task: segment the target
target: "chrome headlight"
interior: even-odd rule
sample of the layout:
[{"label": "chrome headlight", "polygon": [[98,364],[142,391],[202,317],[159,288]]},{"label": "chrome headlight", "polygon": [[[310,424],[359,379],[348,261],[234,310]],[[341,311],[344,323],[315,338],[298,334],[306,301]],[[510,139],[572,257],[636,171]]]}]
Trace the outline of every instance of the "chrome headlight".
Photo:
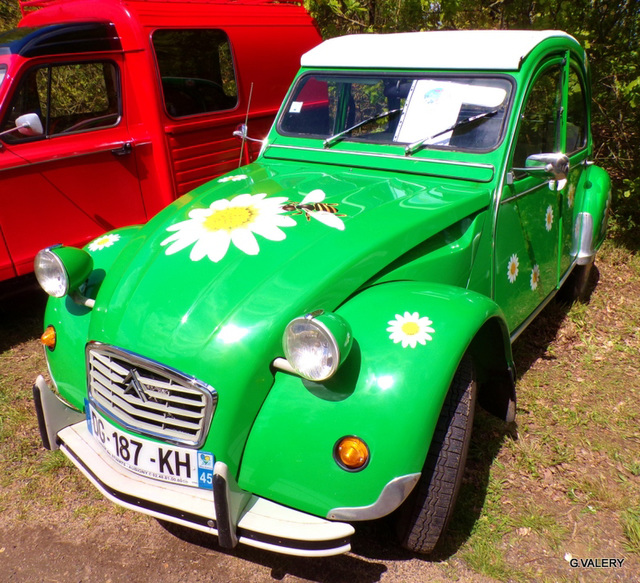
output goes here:
[{"label": "chrome headlight", "polygon": [[344,319],[335,314],[320,310],[301,317],[293,319],[286,327],[283,338],[283,347],[285,355],[289,363],[297,373],[304,378],[314,381],[323,381],[333,376],[348,354],[353,341],[350,326]]},{"label": "chrome headlight", "polygon": [[60,298],[77,289],[86,279],[93,269],[93,260],[87,252],[76,248],[68,247],[57,247],[55,248],[47,248],[39,251],[34,260],[34,267],[35,275],[39,284],[48,295]]}]

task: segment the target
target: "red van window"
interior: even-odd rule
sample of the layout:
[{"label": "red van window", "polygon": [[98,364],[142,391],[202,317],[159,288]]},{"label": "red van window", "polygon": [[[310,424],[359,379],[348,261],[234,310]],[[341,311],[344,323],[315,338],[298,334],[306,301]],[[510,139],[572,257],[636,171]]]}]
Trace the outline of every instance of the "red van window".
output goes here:
[{"label": "red van window", "polygon": [[[9,113],[2,126],[2,131],[14,127],[16,118],[27,113],[36,113],[40,117],[46,135],[51,136],[108,127],[118,124],[120,112],[117,72],[115,65],[109,62],[91,62],[87,63],[63,64],[32,68],[24,75],[9,108]],[[16,132],[2,137],[10,143],[31,139]]]},{"label": "red van window", "polygon": [[204,29],[160,29],[153,32],[152,39],[163,89],[165,110],[172,117],[181,117],[234,108],[237,103],[237,90],[233,60],[227,35],[222,30]]}]

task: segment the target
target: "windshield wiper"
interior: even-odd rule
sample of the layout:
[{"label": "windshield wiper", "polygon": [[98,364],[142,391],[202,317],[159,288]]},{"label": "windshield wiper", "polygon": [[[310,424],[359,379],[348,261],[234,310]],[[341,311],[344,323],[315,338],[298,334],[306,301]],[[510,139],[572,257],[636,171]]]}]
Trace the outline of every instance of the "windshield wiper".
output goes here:
[{"label": "windshield wiper", "polygon": [[324,148],[328,148],[332,146],[342,139],[342,137],[348,134],[354,130],[369,123],[392,115],[401,112],[403,108],[398,108],[392,110],[383,112],[375,116],[370,117],[358,123],[353,126],[325,139],[323,143]]},{"label": "windshield wiper", "polygon": [[405,148],[405,155],[408,156],[414,154],[424,146],[431,140],[439,136],[480,119],[492,116],[498,113],[501,109],[497,109],[486,112],[460,120],[451,126],[437,133],[408,145]]}]

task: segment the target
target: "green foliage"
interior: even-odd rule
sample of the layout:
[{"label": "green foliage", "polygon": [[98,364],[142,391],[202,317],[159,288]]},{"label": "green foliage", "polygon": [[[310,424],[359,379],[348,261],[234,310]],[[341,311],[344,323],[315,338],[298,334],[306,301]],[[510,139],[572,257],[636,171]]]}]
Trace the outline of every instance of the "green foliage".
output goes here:
[{"label": "green foliage", "polygon": [[305,0],[305,5],[316,19],[325,38],[354,33],[415,31],[423,30],[483,29],[561,29],[576,37],[588,51],[592,72],[594,156],[597,163],[607,169],[612,178],[614,187],[614,210],[619,230],[627,234],[640,225],[640,131],[640,40],[640,14],[636,0],[575,0],[568,2],[560,0],[441,0]]},{"label": "green foliage", "polygon": [[0,33],[1,33],[16,27],[21,16],[17,0],[2,0],[0,3]]}]

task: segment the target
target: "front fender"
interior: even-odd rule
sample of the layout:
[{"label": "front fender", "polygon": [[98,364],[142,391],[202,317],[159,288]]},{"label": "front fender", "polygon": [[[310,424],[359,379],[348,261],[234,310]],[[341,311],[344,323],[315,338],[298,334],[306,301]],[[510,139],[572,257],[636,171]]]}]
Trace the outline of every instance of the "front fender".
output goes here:
[{"label": "front fender", "polygon": [[[55,349],[46,348],[46,356],[51,376],[57,390],[64,399],[79,410],[83,410],[86,397],[86,379],[85,348],[88,338],[88,331],[92,310],[76,303],[69,295],[62,298],[49,298],[45,311],[44,326],[54,326],[57,337]],[[85,250],[93,257],[93,268],[83,292],[88,297],[95,298],[106,273],[129,241],[138,233],[140,226],[121,228],[101,236],[85,246]]]},{"label": "front fender", "polygon": [[[389,494],[394,503],[385,504],[378,499],[390,483],[405,484],[421,472],[443,402],[459,362],[472,341],[487,322],[496,319],[505,330],[503,315],[497,305],[485,296],[458,287],[410,282],[393,282],[370,287],[342,305],[337,312],[351,324],[355,346],[335,377],[323,383],[310,382],[284,372],[276,372],[274,384],[257,417],[248,439],[241,464],[238,484],[245,490],[313,514],[333,517],[332,509],[339,508],[343,514],[349,509],[371,509],[360,514],[351,512],[352,519],[371,519],[392,512],[408,493],[407,488],[399,500],[396,491]],[[333,460],[336,441],[347,435],[356,435],[366,442],[370,451],[370,461],[360,472],[345,471]],[[402,335],[391,331],[404,316],[416,313],[423,319],[420,324],[428,327],[422,343],[402,342]]]}]

